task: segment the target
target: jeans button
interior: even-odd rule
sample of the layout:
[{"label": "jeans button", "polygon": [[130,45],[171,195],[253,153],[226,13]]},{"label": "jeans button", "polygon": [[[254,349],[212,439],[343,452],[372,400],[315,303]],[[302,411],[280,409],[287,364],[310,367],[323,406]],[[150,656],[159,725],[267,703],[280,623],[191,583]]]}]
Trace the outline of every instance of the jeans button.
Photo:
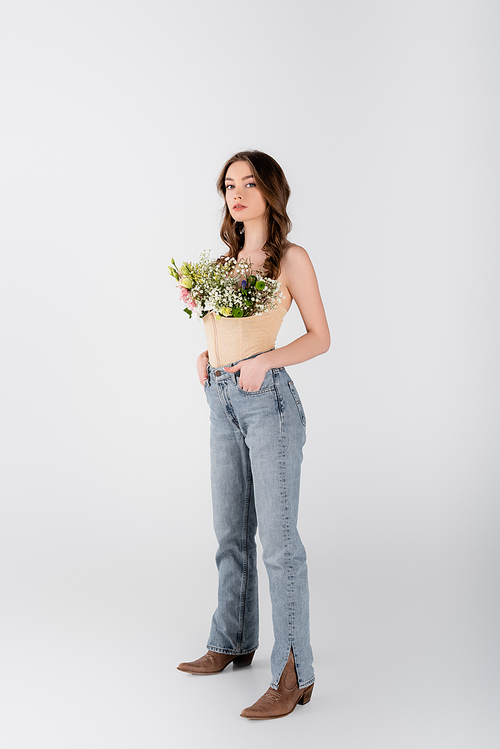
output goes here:
[{"label": "jeans button", "polygon": [[215,371],[215,376],[218,377],[222,374],[220,370],[216,370],[218,371]]}]

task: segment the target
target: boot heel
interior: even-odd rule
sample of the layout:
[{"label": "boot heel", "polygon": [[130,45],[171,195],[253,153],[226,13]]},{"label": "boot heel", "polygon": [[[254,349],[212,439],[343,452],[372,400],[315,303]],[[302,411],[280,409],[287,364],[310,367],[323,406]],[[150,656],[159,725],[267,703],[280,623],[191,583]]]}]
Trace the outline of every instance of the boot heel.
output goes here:
[{"label": "boot heel", "polygon": [[256,651],[246,654],[241,655],[234,659],[233,663],[234,667],[239,668],[249,666],[251,665],[255,652]]},{"label": "boot heel", "polygon": [[300,699],[299,698],[298,704],[303,705],[304,705],[310,702],[312,695],[314,683],[311,686],[307,688]]}]

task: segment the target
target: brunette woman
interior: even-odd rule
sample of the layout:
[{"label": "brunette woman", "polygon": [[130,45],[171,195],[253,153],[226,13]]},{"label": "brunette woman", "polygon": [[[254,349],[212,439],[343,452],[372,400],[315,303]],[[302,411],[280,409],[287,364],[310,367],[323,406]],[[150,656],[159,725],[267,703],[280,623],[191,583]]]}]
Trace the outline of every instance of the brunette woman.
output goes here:
[{"label": "brunette woman", "polygon": [[[258,528],[269,580],[275,641],[271,656],[271,686],[265,694],[240,715],[254,720],[283,717],[311,699],[314,681],[313,658],[309,633],[309,601],[306,554],[297,529],[300,471],[305,434],[305,416],[297,390],[284,367],[305,361],[329,350],[329,331],[314,269],[305,249],[286,240],[292,225],[286,211],[290,190],[283,171],[274,159],[260,151],[246,151],[235,154],[222,168],[217,188],[225,200],[225,213],[220,234],[228,249],[227,256],[237,259],[247,258],[263,275],[280,281],[283,296],[275,309],[259,316],[217,319],[212,312],[204,317],[208,349],[197,358],[197,370],[209,404],[211,425],[211,480],[215,532],[219,544],[216,559],[219,579],[218,604],[212,620],[207,654],[193,662],[179,664],[179,670],[195,674],[215,674],[231,663],[236,667],[249,666],[258,645],[258,610],[256,534]],[[280,326],[294,299],[299,309],[307,332],[286,346],[274,348]]]}]

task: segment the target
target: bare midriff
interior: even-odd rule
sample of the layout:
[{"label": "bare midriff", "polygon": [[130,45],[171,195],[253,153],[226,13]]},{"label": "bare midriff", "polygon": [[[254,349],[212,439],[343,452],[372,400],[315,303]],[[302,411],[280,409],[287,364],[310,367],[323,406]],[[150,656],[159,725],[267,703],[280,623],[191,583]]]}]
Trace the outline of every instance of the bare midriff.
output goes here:
[{"label": "bare midriff", "polygon": [[212,311],[203,318],[207,340],[209,363],[215,367],[222,367],[273,349],[275,345],[277,336],[291,300],[286,298],[280,300],[275,309],[263,314],[240,318],[226,317],[216,318]]}]

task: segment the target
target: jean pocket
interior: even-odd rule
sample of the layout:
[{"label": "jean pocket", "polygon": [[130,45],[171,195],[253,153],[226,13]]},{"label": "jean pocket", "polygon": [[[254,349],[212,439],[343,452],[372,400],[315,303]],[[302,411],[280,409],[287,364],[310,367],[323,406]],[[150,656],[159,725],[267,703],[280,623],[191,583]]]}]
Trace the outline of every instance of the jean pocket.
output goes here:
[{"label": "jean pocket", "polygon": [[305,414],[300,398],[293,382],[294,381],[289,381],[288,384],[290,390],[297,408],[301,421],[304,427],[306,426],[306,419]]}]

